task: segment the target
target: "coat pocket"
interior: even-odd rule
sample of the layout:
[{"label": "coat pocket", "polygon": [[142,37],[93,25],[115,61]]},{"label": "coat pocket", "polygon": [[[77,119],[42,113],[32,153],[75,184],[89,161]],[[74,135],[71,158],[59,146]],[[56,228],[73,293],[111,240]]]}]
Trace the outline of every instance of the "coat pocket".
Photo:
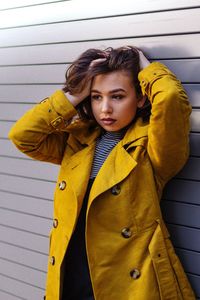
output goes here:
[{"label": "coat pocket", "polygon": [[196,298],[189,282],[185,272],[181,263],[175,252],[172,244],[170,240],[168,238],[166,241],[166,244],[168,251],[169,258],[173,267],[174,272],[178,285],[179,290],[182,297],[181,299],[188,300],[195,300]]},{"label": "coat pocket", "polygon": [[182,299],[178,296],[177,283],[174,274],[173,269],[170,262],[166,247],[165,242],[161,228],[159,224],[158,224],[149,245],[149,251],[150,255],[153,265],[159,287],[160,297],[161,300],[178,300]]}]

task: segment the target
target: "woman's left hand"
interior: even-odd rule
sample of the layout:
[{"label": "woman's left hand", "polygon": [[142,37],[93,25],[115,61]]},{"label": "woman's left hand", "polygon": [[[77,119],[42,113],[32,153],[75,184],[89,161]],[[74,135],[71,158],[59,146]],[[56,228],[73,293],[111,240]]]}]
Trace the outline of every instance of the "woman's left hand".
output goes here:
[{"label": "woman's left hand", "polygon": [[145,56],[142,51],[138,49],[139,55],[140,68],[141,70],[148,66],[150,63],[150,62]]}]

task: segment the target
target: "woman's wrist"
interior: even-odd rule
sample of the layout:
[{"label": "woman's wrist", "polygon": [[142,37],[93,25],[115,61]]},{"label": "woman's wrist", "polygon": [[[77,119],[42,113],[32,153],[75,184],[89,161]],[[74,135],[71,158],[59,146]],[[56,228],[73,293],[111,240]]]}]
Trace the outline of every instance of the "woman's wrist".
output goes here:
[{"label": "woman's wrist", "polygon": [[145,68],[149,65],[150,65],[150,61],[146,58],[142,51],[139,50],[140,65],[140,68],[141,70]]},{"label": "woman's wrist", "polygon": [[65,94],[67,98],[75,108],[81,101],[83,101],[84,97],[80,95],[73,95],[68,92],[65,93]]}]

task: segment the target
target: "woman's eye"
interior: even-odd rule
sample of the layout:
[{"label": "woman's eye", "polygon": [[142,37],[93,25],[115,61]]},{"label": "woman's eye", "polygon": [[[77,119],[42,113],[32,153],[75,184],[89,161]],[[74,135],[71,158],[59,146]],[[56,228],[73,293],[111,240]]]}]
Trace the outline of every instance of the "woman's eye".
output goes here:
[{"label": "woman's eye", "polygon": [[100,98],[100,95],[91,95],[91,99],[94,100],[100,100],[101,96]]},{"label": "woman's eye", "polygon": [[124,95],[113,95],[112,98],[118,100],[122,100],[120,99],[124,98]]}]

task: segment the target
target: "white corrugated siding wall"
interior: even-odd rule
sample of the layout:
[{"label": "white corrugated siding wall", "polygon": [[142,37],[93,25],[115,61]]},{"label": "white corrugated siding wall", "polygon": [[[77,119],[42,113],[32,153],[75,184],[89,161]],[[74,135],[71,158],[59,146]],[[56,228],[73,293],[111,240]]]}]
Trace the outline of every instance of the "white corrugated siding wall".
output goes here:
[{"label": "white corrugated siding wall", "polygon": [[0,2],[0,300],[15,300],[20,299],[33,300],[42,299],[45,287],[46,268],[48,255],[48,233],[51,227],[53,192],[58,169],[56,166],[31,160],[18,152],[7,138],[8,131],[14,122],[28,109],[36,102],[51,94],[56,89],[60,89],[64,80],[64,73],[67,67],[81,52],[90,47],[97,47],[118,46],[126,44],[131,44],[144,48],[149,55],[151,60],[158,60],[163,62],[173,70],[181,80],[189,95],[193,107],[191,135],[191,153],[189,161],[182,172],[168,184],[163,197],[163,211],[171,233],[174,244],[199,300],[200,297],[200,138],[200,0],[168,0],[89,1],[6,0]]}]

